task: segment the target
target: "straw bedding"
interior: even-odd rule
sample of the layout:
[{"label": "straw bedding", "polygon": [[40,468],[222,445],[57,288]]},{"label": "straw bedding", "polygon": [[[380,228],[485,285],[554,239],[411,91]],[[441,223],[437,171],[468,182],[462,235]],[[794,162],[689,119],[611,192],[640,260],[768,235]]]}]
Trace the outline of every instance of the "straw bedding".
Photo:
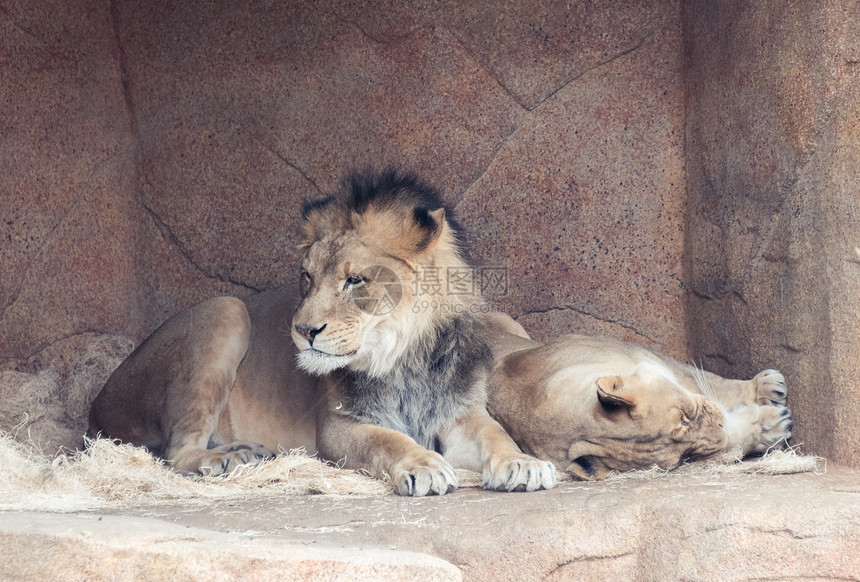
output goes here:
[{"label": "straw bedding", "polygon": [[[275,497],[316,494],[374,497],[394,494],[387,483],[322,462],[300,451],[283,451],[275,459],[244,468],[226,477],[189,477],[178,474],[142,449],[101,438],[80,451],[89,403],[114,369],[131,352],[131,341],[117,336],[95,336],[72,362],[69,374],[65,378],[51,369],[33,375],[16,372],[0,372],[0,397],[3,403],[0,419],[0,462],[6,470],[0,473],[0,510],[22,510],[66,512],[151,503],[205,503],[212,500]],[[770,452],[762,458],[740,462],[730,453],[714,461],[693,463],[672,471],[673,475],[781,474],[824,470],[824,460],[802,455],[790,450]],[[669,472],[653,469],[612,475],[610,480],[663,478]],[[480,487],[481,475],[459,470],[460,487]]]}]

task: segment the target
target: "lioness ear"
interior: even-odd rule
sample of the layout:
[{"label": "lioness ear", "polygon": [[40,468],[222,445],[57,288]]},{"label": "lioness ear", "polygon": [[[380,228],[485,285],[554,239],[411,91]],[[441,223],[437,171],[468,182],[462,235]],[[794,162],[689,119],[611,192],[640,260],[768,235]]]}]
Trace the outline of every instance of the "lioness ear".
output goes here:
[{"label": "lioness ear", "polygon": [[578,457],[566,468],[566,472],[577,480],[588,481],[604,480],[609,476],[610,471],[597,457]]},{"label": "lioness ear", "polygon": [[612,408],[623,407],[631,408],[635,407],[636,403],[635,399],[629,394],[625,392],[623,379],[619,376],[600,377],[597,381],[597,395],[598,399],[603,406]]}]

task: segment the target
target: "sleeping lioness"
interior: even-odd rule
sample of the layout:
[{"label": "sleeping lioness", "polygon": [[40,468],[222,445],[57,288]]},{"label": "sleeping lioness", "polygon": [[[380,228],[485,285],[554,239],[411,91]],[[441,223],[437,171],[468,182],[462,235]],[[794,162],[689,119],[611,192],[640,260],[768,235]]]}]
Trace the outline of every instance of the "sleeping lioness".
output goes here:
[{"label": "sleeping lioness", "polygon": [[[389,478],[396,492],[406,495],[446,494],[458,485],[455,467],[482,472],[484,488],[507,491],[548,489],[556,485],[555,463],[563,463],[576,477],[601,478],[611,469],[676,465],[681,459],[712,455],[736,443],[754,451],[772,438],[770,426],[741,409],[724,424],[722,409],[694,393],[697,386],[659,356],[649,355],[650,367],[617,366],[627,356],[601,359],[610,342],[588,349],[570,339],[541,346],[531,342],[511,319],[497,318],[488,326],[481,315],[486,306],[477,294],[451,293],[450,273],[467,273],[455,226],[434,192],[413,179],[390,173],[353,177],[336,195],[308,204],[303,215],[304,255],[301,272],[301,299],[283,290],[262,293],[243,300],[227,297],[210,299],[174,315],[145,340],[113,374],[91,406],[89,436],[104,435],[148,448],[182,472],[217,475],[298,446],[329,460]],[[740,395],[738,403],[766,397],[784,403],[782,378],[771,374],[764,382],[734,383],[750,393],[767,384],[773,391]],[[762,435],[749,446],[740,443],[757,429]],[[574,369],[578,383],[557,382]],[[656,376],[674,377],[668,382],[650,382]],[[715,385],[732,382],[708,376]],[[505,425],[521,446],[514,442],[498,421]],[[520,447],[552,462],[524,454]],[[581,364],[594,373],[579,375]],[[635,388],[640,379],[648,393]]]},{"label": "sleeping lioness", "polygon": [[749,381],[729,380],[682,363],[643,347],[607,337],[567,335],[541,345],[531,340],[523,328],[505,314],[492,314],[495,366],[490,381],[489,411],[525,451],[550,460],[575,477],[588,480],[605,478],[612,470],[644,469],[656,466],[670,470],[686,460],[707,458],[725,452],[732,460],[786,445],[792,429],[790,410],[785,406],[787,391],[783,375],[774,370],[765,370]]}]

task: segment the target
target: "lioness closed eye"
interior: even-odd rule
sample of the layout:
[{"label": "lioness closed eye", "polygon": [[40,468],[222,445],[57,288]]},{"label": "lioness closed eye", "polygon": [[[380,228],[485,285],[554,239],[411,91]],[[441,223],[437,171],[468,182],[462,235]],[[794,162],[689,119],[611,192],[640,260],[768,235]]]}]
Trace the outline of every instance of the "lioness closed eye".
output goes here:
[{"label": "lioness closed eye", "polygon": [[[458,486],[454,466],[483,472],[484,488],[506,491],[548,489],[556,484],[555,466],[524,454],[487,411],[487,379],[493,363],[485,326],[470,313],[479,297],[446,294],[445,282],[420,286],[423,275],[468,270],[457,240],[457,233],[437,195],[411,178],[389,173],[353,177],[337,194],[306,206],[303,218],[305,256],[301,273],[301,301],[297,307],[292,294],[283,291],[263,292],[244,301],[222,297],[203,302],[173,316],[143,342],[114,373],[91,407],[89,432],[140,445],[165,458],[179,471],[219,474],[271,455],[273,451],[303,446],[321,457],[390,478],[396,492],[405,495],[445,494]],[[314,378],[297,370],[286,328],[290,330],[301,368],[322,378],[317,386]],[[418,300],[439,308],[418,309]]]}]

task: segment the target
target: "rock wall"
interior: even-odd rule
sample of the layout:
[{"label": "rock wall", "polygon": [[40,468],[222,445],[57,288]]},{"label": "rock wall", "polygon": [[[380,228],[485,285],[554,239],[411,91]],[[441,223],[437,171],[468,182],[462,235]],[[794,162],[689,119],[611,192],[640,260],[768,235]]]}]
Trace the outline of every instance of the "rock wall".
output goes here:
[{"label": "rock wall", "polygon": [[243,291],[241,287],[215,280],[200,271],[181,251],[143,204],[140,188],[139,153],[134,134],[134,111],[128,99],[116,21],[110,2],[44,0],[32,2],[0,2],[0,165],[0,354],[0,369],[34,370],[52,364],[64,368],[75,353],[96,334],[119,333],[141,339],[166,315],[191,302],[216,293]]},{"label": "rock wall", "polygon": [[572,331],[601,333],[643,343],[680,359],[697,358],[712,370],[745,377],[766,366],[783,367],[792,383],[800,437],[815,451],[856,462],[857,440],[845,411],[856,411],[852,297],[858,262],[851,223],[857,213],[849,179],[857,166],[856,85],[856,3],[770,5],[643,0],[623,3],[362,1],[237,3],[104,0],[0,0],[0,261],[0,370],[63,369],[93,336],[116,333],[140,341],[168,315],[203,298],[226,293],[240,296],[295,281],[297,218],[302,202],[335,189],[345,171],[390,165],[416,173],[439,188],[467,229],[471,254],[485,270],[504,274],[491,299],[540,339]]},{"label": "rock wall", "polygon": [[686,355],[682,277],[684,180],[682,143],[683,101],[679,4],[654,1],[568,7],[566,3],[527,5],[394,2],[281,3],[71,2],[42,1],[1,5],[4,92],[2,206],[4,276],[0,284],[0,368],[34,370],[79,348],[88,333],[121,333],[139,341],[169,314],[204,297],[221,293],[242,294],[293,282],[298,256],[296,218],[303,201],[335,189],[344,173],[355,168],[393,166],[419,174],[440,189],[468,227],[472,253],[483,265],[504,268],[508,286],[498,303],[541,337],[570,329],[599,331],[646,342],[681,358]]},{"label": "rock wall", "polygon": [[683,4],[687,101],[686,147],[688,166],[687,262],[689,267],[691,349],[709,369],[731,376],[748,376],[765,367],[779,367],[789,380],[795,422],[794,443],[804,443],[804,450],[856,465],[860,464],[860,365],[860,261],[856,250],[860,242],[860,4],[856,1],[753,3],[703,1]]}]

